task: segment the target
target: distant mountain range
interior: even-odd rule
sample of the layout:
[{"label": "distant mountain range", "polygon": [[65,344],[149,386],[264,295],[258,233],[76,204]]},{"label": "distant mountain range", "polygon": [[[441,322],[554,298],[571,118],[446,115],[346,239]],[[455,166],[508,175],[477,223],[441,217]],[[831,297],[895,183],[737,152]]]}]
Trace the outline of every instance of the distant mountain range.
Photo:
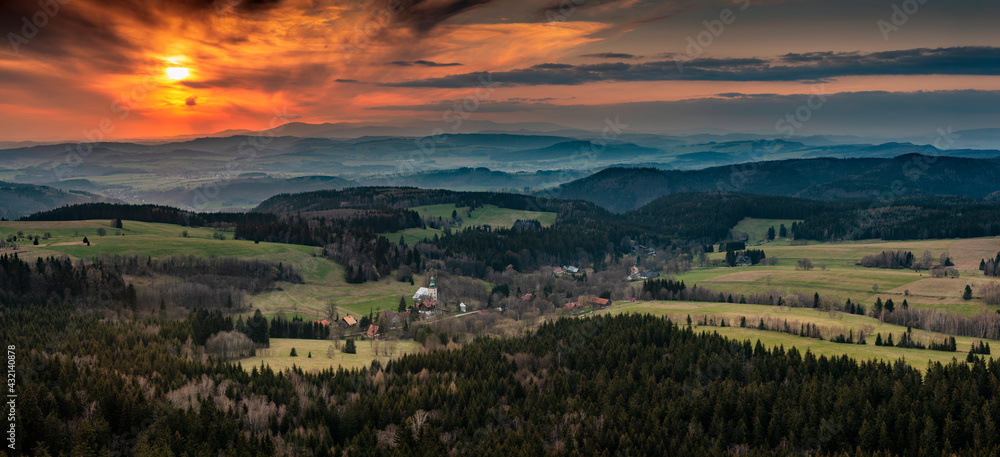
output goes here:
[{"label": "distant mountain range", "polygon": [[[453,133],[445,123],[416,120],[389,126],[353,123],[313,124],[293,122],[271,131],[232,130],[206,136],[153,141],[41,144],[20,141],[0,150],[0,180],[60,189],[65,192],[127,202],[167,204],[195,210],[243,211],[276,194],[361,186],[407,186],[481,191],[558,192],[577,198],[603,199],[616,211],[631,208],[666,192],[713,189],[732,172],[717,169],[743,163],[754,163],[771,181],[742,184],[763,186],[778,194],[822,198],[852,198],[868,191],[831,181],[844,176],[860,176],[882,162],[851,162],[827,175],[814,164],[788,165],[786,161],[796,159],[889,159],[908,154],[989,160],[1000,157],[1000,151],[983,147],[1000,147],[1000,129],[983,129],[953,132],[938,144],[950,147],[944,151],[929,144],[936,138],[876,142],[862,137],[829,135],[773,139],[753,133],[703,133],[681,135],[623,132],[612,140],[603,139],[601,133],[575,130],[548,123],[499,124],[487,121],[466,121]],[[588,196],[586,192],[618,185],[606,182],[589,188],[586,180],[569,184],[598,172],[593,181],[615,173],[601,170],[620,167],[645,167],[665,172],[668,179],[647,170],[632,177],[645,185],[623,186],[618,194]],[[812,176],[809,187],[802,175]],[[690,176],[680,172],[703,170]],[[967,194],[981,194],[982,186]]]}]

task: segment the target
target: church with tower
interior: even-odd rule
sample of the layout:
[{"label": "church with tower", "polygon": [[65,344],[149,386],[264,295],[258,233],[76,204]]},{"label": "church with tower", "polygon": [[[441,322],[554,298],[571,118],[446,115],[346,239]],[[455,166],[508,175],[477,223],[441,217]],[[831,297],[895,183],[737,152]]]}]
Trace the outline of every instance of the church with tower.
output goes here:
[{"label": "church with tower", "polygon": [[413,297],[415,307],[417,311],[427,311],[436,307],[439,299],[438,290],[435,284],[434,277],[431,276],[428,286],[419,288]]}]

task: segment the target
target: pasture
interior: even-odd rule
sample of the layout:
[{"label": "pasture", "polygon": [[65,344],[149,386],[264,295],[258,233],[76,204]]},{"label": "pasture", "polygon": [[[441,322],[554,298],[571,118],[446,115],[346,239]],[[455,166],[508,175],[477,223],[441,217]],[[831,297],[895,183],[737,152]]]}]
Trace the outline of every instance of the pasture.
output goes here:
[{"label": "pasture", "polygon": [[[882,323],[871,317],[821,311],[808,308],[793,308],[759,305],[719,303],[657,301],[617,304],[603,313],[629,313],[648,314],[668,317],[679,325],[685,325],[688,315],[692,318],[696,331],[715,332],[741,340],[761,341],[766,347],[782,345],[786,348],[794,346],[803,352],[807,349],[818,355],[837,356],[846,355],[863,360],[893,361],[901,358],[917,368],[924,368],[928,361],[947,363],[954,358],[964,361],[970,346],[980,339],[956,336],[957,352],[951,352],[881,346],[875,346],[876,335],[880,333],[884,340],[892,333],[895,343],[907,331],[906,327]],[[821,329],[823,340],[764,330],[757,330],[756,326],[762,318],[789,322],[790,326],[797,328],[802,324],[813,324]],[[866,332],[867,345],[835,343],[828,341],[834,336],[852,332],[856,338],[860,331]],[[911,336],[916,341],[927,343],[932,341],[941,342],[950,335],[912,329]],[[715,319],[716,325],[698,325],[705,316]],[[747,328],[739,328],[741,316],[747,318]],[[727,327],[717,327],[719,319],[725,319]]]},{"label": "pasture", "polygon": [[[403,341],[382,341],[360,340],[356,341],[357,354],[347,354],[334,347],[334,342],[327,340],[292,339],[271,338],[270,348],[258,350],[258,356],[239,360],[242,367],[248,371],[263,364],[276,371],[282,371],[296,366],[305,371],[318,371],[329,368],[336,369],[338,366],[348,370],[370,366],[373,361],[378,360],[384,363],[390,360],[419,350],[419,345],[411,340]],[[292,347],[296,349],[297,357],[290,356]]]},{"label": "pasture", "polygon": [[[416,211],[423,217],[440,218],[446,220],[451,217],[453,210],[462,220],[461,224],[452,228],[457,229],[487,225],[496,228],[509,228],[518,220],[537,220],[543,226],[547,227],[553,225],[556,219],[557,213],[529,211],[501,208],[494,205],[485,205],[472,211],[470,216],[467,207],[459,207],[454,204],[438,204],[412,207],[408,209]],[[432,238],[435,234],[440,235],[444,232],[440,229],[428,228],[412,228],[393,233],[381,233],[395,243],[401,238],[408,244],[413,244],[422,240]]]},{"label": "pasture", "polygon": [[[91,259],[103,254],[135,254],[163,257],[182,255],[252,258],[295,265],[302,271],[305,282],[301,284],[279,283],[278,289],[251,297],[253,308],[259,308],[265,314],[285,313],[289,315],[297,313],[319,319],[324,318],[328,303],[336,303],[341,313],[348,312],[358,317],[372,310],[396,310],[400,295],[409,298],[418,287],[389,278],[362,284],[347,284],[343,276],[343,267],[319,255],[316,247],[287,244],[234,240],[231,233],[202,228],[183,227],[169,224],[123,221],[122,235],[116,236],[107,219],[82,221],[36,222],[0,222],[0,236],[16,235],[20,231],[25,237],[49,233],[51,237],[40,241],[37,247],[25,238],[17,241],[19,255],[25,258],[41,256],[56,256],[67,255],[75,259]],[[215,233],[223,234],[226,239],[221,240],[212,238]],[[91,242],[91,246],[82,245],[84,235]],[[99,228],[107,232],[105,236],[96,235]]]},{"label": "pasture", "polygon": [[[985,310],[993,312],[1000,308],[996,306],[986,306],[977,291],[981,285],[999,280],[986,277],[978,270],[980,259],[994,257],[1000,249],[1000,236],[987,238],[897,241],[868,240],[851,242],[819,243],[810,241],[800,246],[786,240],[764,241],[752,248],[764,250],[768,258],[778,258],[777,265],[759,265],[748,267],[701,267],[677,276],[690,286],[696,284],[734,295],[780,291],[786,294],[799,293],[811,296],[815,293],[870,305],[878,298],[900,303],[905,299],[910,305],[942,309],[965,314],[975,314]],[[919,259],[928,250],[936,261],[943,252],[948,252],[960,275],[958,278],[933,278],[929,272],[899,269],[866,268],[856,264],[864,256],[898,250],[910,251]],[[734,231],[741,227],[769,227],[779,221],[743,219]],[[970,285],[974,293],[973,300],[963,300],[961,296],[966,285]],[[800,259],[809,259],[814,267],[809,270],[798,269]],[[709,255],[710,259],[724,259],[725,252],[716,252]]]}]

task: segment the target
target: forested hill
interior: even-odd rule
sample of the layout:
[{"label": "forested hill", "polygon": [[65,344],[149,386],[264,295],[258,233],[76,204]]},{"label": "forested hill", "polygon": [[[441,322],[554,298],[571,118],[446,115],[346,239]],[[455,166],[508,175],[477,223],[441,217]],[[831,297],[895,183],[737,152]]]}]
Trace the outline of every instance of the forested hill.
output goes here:
[{"label": "forested hill", "polygon": [[109,322],[84,315],[53,297],[0,297],[6,316],[0,323],[0,336],[18,348],[46,348],[32,353],[18,394],[19,439],[28,455],[186,455],[435,456],[448,455],[503,456],[778,455],[853,456],[996,455],[1000,450],[1000,388],[997,361],[929,365],[925,374],[901,361],[860,363],[845,356],[833,358],[697,332],[648,315],[565,319],[542,325],[535,333],[511,339],[481,338],[458,349],[404,356],[385,365],[377,362],[359,370],[273,372],[270,368],[245,370],[235,365],[191,356],[190,342],[203,326],[213,324],[192,314],[186,321]]},{"label": "forested hill", "polygon": [[494,205],[502,208],[531,211],[564,212],[569,210],[608,215],[607,211],[587,201],[571,202],[563,200],[526,195],[494,192],[461,192],[438,189],[421,189],[409,187],[361,187],[332,191],[320,191],[292,194],[283,194],[275,196],[263,202],[254,209],[255,212],[284,213],[330,210],[342,208],[406,208],[416,206],[451,203],[461,207],[477,208],[486,205]]},{"label": "forested hill", "polygon": [[63,205],[99,201],[102,197],[85,192],[79,191],[69,192],[45,186],[0,182],[0,217],[10,220],[39,211]]},{"label": "forested hill", "polygon": [[611,168],[560,186],[552,194],[564,199],[579,199],[594,202],[612,211],[621,212],[637,208],[661,196],[684,192],[727,191],[828,200],[873,198],[891,191],[897,196],[918,194],[957,195],[974,198],[995,198],[1000,187],[1000,161],[993,159],[975,159],[910,154],[888,159],[853,158],[849,159],[804,159],[755,162],[690,171],[662,170],[647,168]]}]

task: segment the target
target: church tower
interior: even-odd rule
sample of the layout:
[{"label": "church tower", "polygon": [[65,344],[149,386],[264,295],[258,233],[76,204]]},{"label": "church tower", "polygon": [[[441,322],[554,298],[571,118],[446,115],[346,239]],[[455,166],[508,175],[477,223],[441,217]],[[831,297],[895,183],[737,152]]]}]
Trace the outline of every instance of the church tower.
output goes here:
[{"label": "church tower", "polygon": [[437,301],[438,299],[438,291],[435,284],[434,278],[435,277],[431,276],[429,285],[428,289],[429,297],[432,300]]}]

